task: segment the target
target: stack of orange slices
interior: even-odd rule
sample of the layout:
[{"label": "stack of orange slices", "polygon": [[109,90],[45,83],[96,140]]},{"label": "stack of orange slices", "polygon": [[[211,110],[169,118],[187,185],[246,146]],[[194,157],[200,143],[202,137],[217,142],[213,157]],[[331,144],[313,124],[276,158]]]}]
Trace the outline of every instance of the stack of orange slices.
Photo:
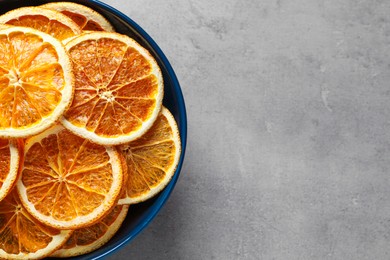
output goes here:
[{"label": "stack of orange slices", "polygon": [[88,253],[100,247],[114,236],[127,215],[130,204],[142,202],[154,196],[165,187],[175,172],[181,152],[180,136],[176,122],[169,110],[162,105],[164,87],[162,74],[157,63],[147,50],[128,36],[116,33],[108,21],[100,14],[85,6],[67,2],[58,2],[36,7],[25,7],[13,10],[0,17],[0,227],[0,258],[11,259],[40,259],[48,256],[69,257]]}]

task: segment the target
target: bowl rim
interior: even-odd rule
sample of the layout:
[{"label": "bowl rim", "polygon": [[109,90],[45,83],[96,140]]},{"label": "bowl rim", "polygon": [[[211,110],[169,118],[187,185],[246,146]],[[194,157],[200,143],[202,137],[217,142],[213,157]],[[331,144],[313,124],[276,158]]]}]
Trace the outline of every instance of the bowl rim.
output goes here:
[{"label": "bowl rim", "polygon": [[95,4],[104,9],[117,16],[127,23],[146,41],[159,57],[166,69],[176,94],[178,106],[178,116],[180,119],[179,130],[181,138],[181,153],[178,165],[174,175],[169,183],[157,198],[151,210],[143,221],[137,225],[135,227],[131,232],[114,244],[108,247],[107,250],[102,253],[98,250],[90,253],[90,255],[84,255],[90,259],[98,259],[109,256],[119,249],[125,246],[131,241],[143,230],[144,230],[157,215],[161,209],[165,204],[170,196],[177,182],[184,161],[187,138],[187,121],[186,108],[181,88],[176,75],[171,65],[163,52],[154,40],[135,22],[129,17],[115,8],[99,0],[89,0],[90,4]]}]

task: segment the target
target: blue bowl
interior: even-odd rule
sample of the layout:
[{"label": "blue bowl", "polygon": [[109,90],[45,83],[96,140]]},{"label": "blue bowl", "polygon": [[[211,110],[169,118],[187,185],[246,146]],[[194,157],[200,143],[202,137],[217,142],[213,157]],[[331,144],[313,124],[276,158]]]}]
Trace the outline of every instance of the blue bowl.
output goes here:
[{"label": "blue bowl", "polygon": [[[173,190],[178,179],[183,162],[185,153],[187,133],[187,124],[185,104],[180,86],[174,71],[163,52],[150,36],[138,25],[131,19],[116,9],[104,3],[97,0],[73,0],[72,2],[79,3],[92,8],[100,13],[107,18],[119,33],[125,34],[133,38],[149,51],[156,59],[161,69],[164,79],[164,91],[165,91],[163,103],[171,112],[175,118],[178,125],[181,137],[182,147],[182,152],[177,169],[171,181],[164,190],[152,199],[140,204],[136,205],[130,207],[128,215],[116,235],[105,245],[101,248],[88,254],[78,257],[74,257],[70,259],[99,259],[107,256],[127,244],[139,234],[149,224],[162,208]],[[12,9],[24,6],[39,5],[54,1],[36,0],[0,0],[0,13],[4,13]]]}]

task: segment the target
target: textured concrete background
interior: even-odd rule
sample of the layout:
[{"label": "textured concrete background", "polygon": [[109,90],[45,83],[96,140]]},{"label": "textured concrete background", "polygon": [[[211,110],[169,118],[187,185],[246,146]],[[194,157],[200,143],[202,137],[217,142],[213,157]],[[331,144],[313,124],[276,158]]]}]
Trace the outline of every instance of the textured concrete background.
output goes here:
[{"label": "textured concrete background", "polygon": [[170,60],[180,80],[187,104],[189,136],[187,154],[181,177],[168,203],[149,227],[130,244],[108,259],[390,259],[390,15],[390,1],[384,0],[197,0],[138,0],[124,1],[104,0],[109,4],[124,12],[142,26],[157,42]]}]

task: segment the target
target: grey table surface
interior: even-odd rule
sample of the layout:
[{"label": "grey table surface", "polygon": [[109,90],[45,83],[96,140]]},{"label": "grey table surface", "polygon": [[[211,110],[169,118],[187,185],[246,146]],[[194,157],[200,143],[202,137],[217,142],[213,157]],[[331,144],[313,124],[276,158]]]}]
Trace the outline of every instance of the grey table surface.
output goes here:
[{"label": "grey table surface", "polygon": [[147,31],[167,55],[179,78],[186,101],[188,117],[188,139],[186,157],[180,178],[170,199],[158,216],[136,239],[107,259],[390,259],[390,15],[390,1],[382,0],[197,0],[131,0],[104,0],[108,4],[127,14]]}]

